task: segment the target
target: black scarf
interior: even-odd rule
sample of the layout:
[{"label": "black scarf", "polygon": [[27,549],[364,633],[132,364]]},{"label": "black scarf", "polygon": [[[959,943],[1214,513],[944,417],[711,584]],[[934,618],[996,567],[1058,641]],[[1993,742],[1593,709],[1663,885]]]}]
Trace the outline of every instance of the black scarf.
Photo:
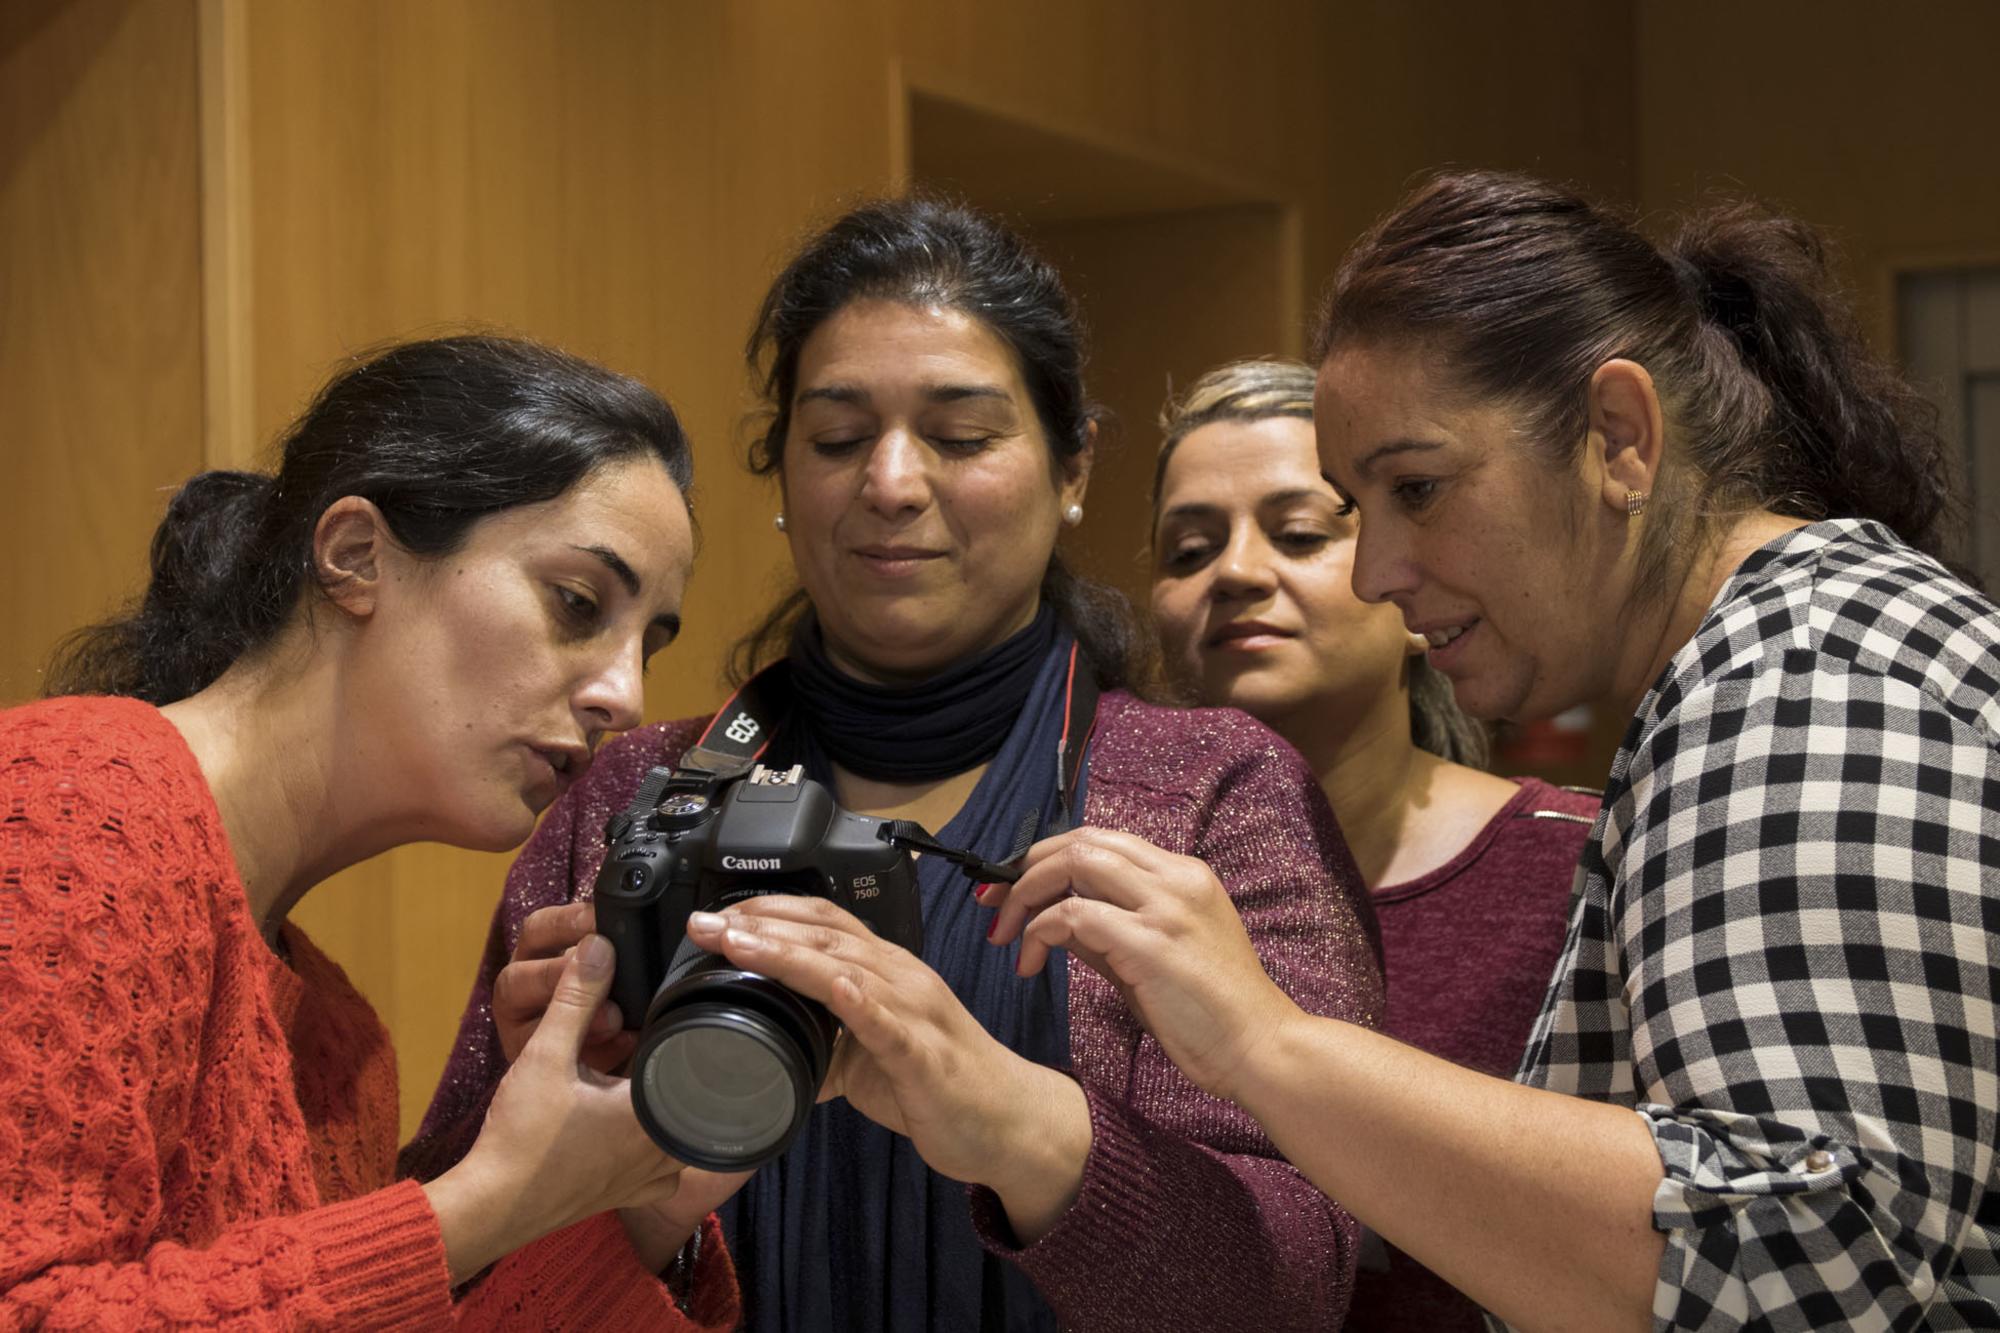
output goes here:
[{"label": "black scarf", "polygon": [[871,780],[914,782],[948,777],[992,760],[1001,750],[1056,639],[1057,621],[1053,608],[1044,604],[1031,624],[992,649],[959,661],[918,685],[902,687],[863,683],[844,673],[829,660],[816,616],[808,615],[796,631],[789,651],[795,707],[827,757],[849,772]]},{"label": "black scarf", "polygon": [[[973,1230],[964,1185],[930,1171],[908,1140],[868,1121],[843,1101],[817,1106],[798,1140],[719,1210],[742,1286],[746,1333],[1055,1333],[1056,1317],[1018,1265],[985,1252]],[[1035,812],[1045,830],[1064,814],[1052,756],[1066,728],[1071,637],[1046,607],[1033,625],[994,650],[908,691],[861,685],[828,666],[817,626],[802,626],[781,683],[794,723],[780,724],[765,762],[802,765],[814,779],[831,784],[833,757],[854,772],[891,779],[955,773],[992,763],[958,814],[936,833],[943,840],[994,860],[1009,855],[1025,814]],[[973,900],[964,877],[940,857],[922,857],[915,866],[924,919],[924,958],[993,1037],[1028,1060],[1061,1070],[1070,1067],[1066,959],[1058,953],[1038,977],[1017,977],[1018,944],[997,950],[984,937],[990,915]],[[1079,773],[1078,811],[1088,771]]]}]

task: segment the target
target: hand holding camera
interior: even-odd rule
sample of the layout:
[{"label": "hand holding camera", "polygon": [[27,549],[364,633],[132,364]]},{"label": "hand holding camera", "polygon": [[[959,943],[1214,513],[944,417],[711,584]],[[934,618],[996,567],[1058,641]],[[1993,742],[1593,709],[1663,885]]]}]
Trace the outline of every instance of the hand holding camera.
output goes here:
[{"label": "hand holding camera", "polygon": [[612,950],[601,936],[586,936],[563,964],[543,1015],[498,1086],[473,1147],[461,1162],[424,1187],[443,1231],[451,1275],[456,1282],[539,1237],[607,1209],[651,1205],[671,1198],[679,1188],[682,1164],[663,1154],[632,1120],[624,1083],[580,1066],[579,1057],[613,975]]},{"label": "hand holding camera", "polygon": [[[493,992],[494,1021],[505,1057],[511,1065],[529,1043],[549,1009],[574,949],[594,929],[594,905],[586,900],[540,909],[527,917],[510,963],[497,976]],[[679,1188],[666,1198],[620,1208],[621,1219],[643,1265],[655,1271],[663,1269],[710,1212],[735,1193],[750,1173],[720,1173],[691,1168],[681,1171]],[[622,1076],[636,1042],[636,1034],[624,1028],[617,1005],[607,998],[600,1002],[589,1020],[579,1059],[584,1066],[601,1074]]]},{"label": "hand holding camera", "polygon": [[719,1170],[752,1168],[782,1153],[822,1096],[844,1095],[864,1115],[910,1139],[925,1162],[942,1175],[994,1188],[1022,1240],[1031,1241],[1053,1224],[1075,1195],[1090,1146],[1090,1119],[1082,1092],[1071,1078],[1021,1057],[991,1036],[920,956],[922,935],[912,844],[988,875],[1009,873],[941,845],[913,825],[850,813],[800,771],[755,768],[738,781],[703,770],[654,769],[629,807],[606,826],[608,850],[594,889],[597,927],[617,944],[620,963],[613,995],[626,1022],[639,1028],[631,1091],[640,1119],[661,1146],[683,1161]]},{"label": "hand holding camera", "polygon": [[[547,1009],[574,947],[594,930],[595,908],[589,901],[578,901],[536,910],[526,918],[509,963],[496,975],[492,999],[494,1024],[505,1059],[511,1066],[532,1036]],[[621,1074],[635,1043],[635,1036],[626,1029],[616,1003],[607,998],[591,1017],[580,1059],[587,1067],[606,1074]]]},{"label": "hand holding camera", "polygon": [[740,902],[723,913],[695,913],[687,925],[688,939],[825,1007],[846,1029],[831,1064],[824,1095],[841,1095],[872,1120],[909,1138],[927,1164],[945,1176],[995,1189],[1024,1244],[1043,1233],[1072,1201],[1091,1142],[1082,1089],[1068,1076],[1029,1061],[992,1038],[933,969],[828,900],[770,895]]}]

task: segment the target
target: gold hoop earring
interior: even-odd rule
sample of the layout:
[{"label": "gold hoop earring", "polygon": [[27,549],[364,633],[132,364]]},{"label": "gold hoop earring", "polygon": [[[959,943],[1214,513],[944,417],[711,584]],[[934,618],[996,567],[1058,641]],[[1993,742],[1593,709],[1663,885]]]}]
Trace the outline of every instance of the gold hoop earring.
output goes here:
[{"label": "gold hoop earring", "polygon": [[1626,505],[1628,517],[1635,518],[1640,516],[1644,511],[1648,497],[1644,492],[1628,489],[1626,493]]}]

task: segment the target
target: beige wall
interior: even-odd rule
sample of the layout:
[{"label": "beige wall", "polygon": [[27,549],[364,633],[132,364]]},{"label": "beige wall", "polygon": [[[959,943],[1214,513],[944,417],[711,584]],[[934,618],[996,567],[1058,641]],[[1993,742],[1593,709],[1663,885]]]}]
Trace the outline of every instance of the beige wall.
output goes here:
[{"label": "beige wall", "polygon": [[1892,341],[1891,279],[1896,268],[1931,263],[2000,262],[2000,6],[1985,0],[1939,0],[1919,5],[1887,5],[1868,0],[1766,0],[1746,5],[1717,0],[1640,0],[1636,23],[1638,203],[1648,211],[1683,208],[1715,191],[1747,193],[1829,230],[1841,251],[1865,324],[1884,347]]},{"label": "beige wall", "polygon": [[[1960,27],[1909,58],[1889,54],[1876,88],[1798,71],[1894,46],[1862,24],[1791,23],[1716,5],[1324,3],[1319,0],[1034,0],[1002,7],[969,0],[397,0],[17,0],[0,11],[0,388],[17,485],[0,497],[0,550],[9,570],[0,692],[21,699],[53,638],[135,587],[164,486],[203,463],[243,458],[272,436],[341,355],[381,339],[476,322],[555,341],[647,378],[677,403],[697,441],[703,535],[684,642],[654,669],[651,715],[679,715],[711,703],[722,649],[783,576],[770,495],[738,467],[748,400],[738,350],[757,297],[792,239],[860,194],[889,187],[913,169],[907,86],[1019,120],[1100,156],[1219,188],[1206,220],[1153,198],[1147,220],[1099,216],[1039,222],[1102,325],[1100,385],[1127,418],[1125,454],[1101,473],[1081,554],[1129,584],[1158,389],[1215,358],[1300,345],[1302,317],[1347,242],[1422,169],[1448,162],[1525,166],[1651,206],[1676,199],[1696,168],[1777,181],[1776,196],[1866,237],[1868,254],[1993,242],[1999,172],[1941,191],[1959,154],[1935,146],[1939,120],[1981,124],[1971,53],[1998,46],[1978,5],[1947,12]],[[404,1059],[406,1124],[427,1097],[464,996],[506,858],[410,848],[326,885],[299,912],[390,1021]],[[1714,57],[1725,32],[1807,43],[1812,60]],[[1194,245],[1208,266],[1149,276],[1136,259]],[[1257,300],[1200,315],[1208,287],[1254,281]],[[1127,316],[1163,295],[1197,313],[1156,327]],[[1832,135],[1787,125],[1784,112],[1809,100],[1838,122]],[[1899,127],[1865,162],[1846,160],[1876,121]]]},{"label": "beige wall", "polygon": [[0,8],[0,435],[9,474],[0,515],[0,702],[32,697],[39,688],[39,668],[57,639],[136,586],[169,487],[202,465],[202,419],[198,121],[194,9],[191,4],[150,4],[124,0],[29,0]]}]

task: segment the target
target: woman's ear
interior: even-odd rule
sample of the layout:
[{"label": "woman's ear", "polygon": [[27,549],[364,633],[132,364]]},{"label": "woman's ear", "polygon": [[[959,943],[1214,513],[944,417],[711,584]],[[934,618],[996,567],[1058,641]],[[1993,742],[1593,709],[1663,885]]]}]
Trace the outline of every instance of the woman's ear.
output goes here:
[{"label": "woman's ear", "polygon": [[[1623,358],[1607,361],[1594,372],[1589,387],[1589,448],[1601,469],[1603,502],[1621,515],[1636,514],[1655,487],[1665,446],[1663,415],[1656,387],[1647,369],[1635,362]],[[1636,509],[1631,497],[1641,497]]]},{"label": "woman's ear", "polygon": [[322,514],[315,528],[312,551],[313,573],[328,599],[344,612],[358,619],[373,615],[381,589],[385,562],[395,544],[380,510],[373,502],[357,496],[345,496],[330,505]]},{"label": "woman's ear", "polygon": [[1099,423],[1094,419],[1085,424],[1083,447],[1075,454],[1060,459],[1062,478],[1060,497],[1062,507],[1083,505],[1094,460],[1099,434]]}]

